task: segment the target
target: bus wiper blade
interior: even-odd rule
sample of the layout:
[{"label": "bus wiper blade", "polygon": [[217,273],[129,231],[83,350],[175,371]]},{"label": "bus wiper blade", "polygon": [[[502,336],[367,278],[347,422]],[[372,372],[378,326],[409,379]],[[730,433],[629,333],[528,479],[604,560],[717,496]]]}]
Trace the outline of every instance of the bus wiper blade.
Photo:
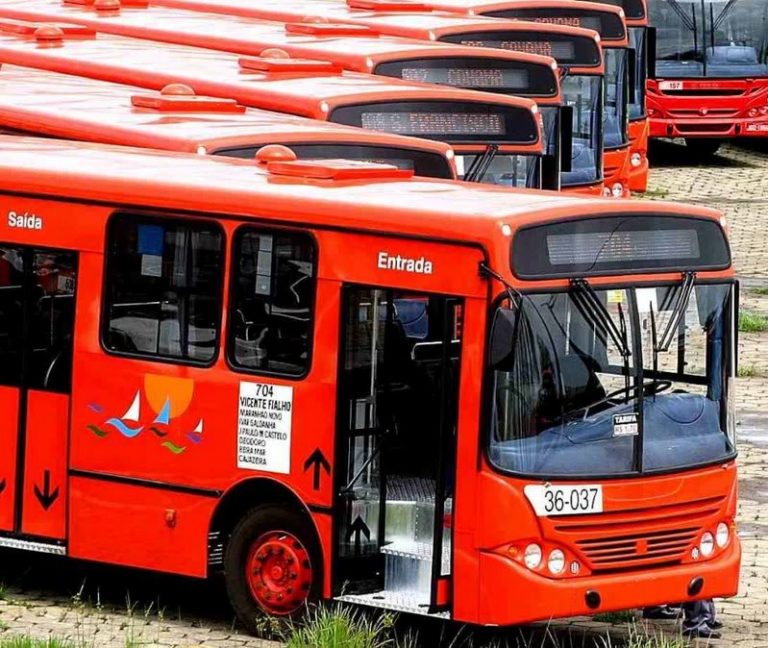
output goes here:
[{"label": "bus wiper blade", "polygon": [[605,306],[587,281],[583,279],[571,279],[572,296],[584,315],[603,330],[612,340],[625,360],[632,355],[627,342],[626,328],[619,329]]},{"label": "bus wiper blade", "polygon": [[[674,337],[674,334],[688,306],[695,281],[695,273],[691,272],[686,272],[682,282],[677,288],[675,301],[670,318],[658,341],[654,339],[654,354],[668,351]],[[655,318],[651,305],[652,327],[655,337]]]},{"label": "bus wiper blade", "polygon": [[469,169],[465,174],[463,180],[466,182],[480,182],[489,168],[499,149],[499,146],[495,144],[489,144],[486,148],[483,154],[475,158]]}]

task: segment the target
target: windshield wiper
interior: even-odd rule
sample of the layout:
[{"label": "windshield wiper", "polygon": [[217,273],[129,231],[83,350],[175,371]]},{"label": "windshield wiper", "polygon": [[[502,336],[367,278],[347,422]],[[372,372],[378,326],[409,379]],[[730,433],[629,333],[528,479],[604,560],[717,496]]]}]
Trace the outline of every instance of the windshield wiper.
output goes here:
[{"label": "windshield wiper", "polygon": [[653,368],[654,374],[658,374],[658,355],[668,351],[674,337],[675,330],[679,327],[680,322],[687,309],[694,286],[695,280],[695,272],[686,272],[681,283],[677,285],[674,294],[670,291],[659,310],[666,310],[673,300],[672,312],[660,339],[658,335],[656,317],[652,303],[649,303],[653,352]]},{"label": "windshield wiper", "polygon": [[466,182],[480,182],[489,168],[499,149],[498,144],[489,144],[481,155],[477,156],[464,176],[463,180]]},{"label": "windshield wiper", "polygon": [[619,351],[626,364],[631,354],[627,341],[627,331],[622,308],[620,311],[621,329],[616,325],[609,312],[587,281],[583,279],[571,279],[572,297],[584,316],[600,328],[604,334],[610,337]]}]

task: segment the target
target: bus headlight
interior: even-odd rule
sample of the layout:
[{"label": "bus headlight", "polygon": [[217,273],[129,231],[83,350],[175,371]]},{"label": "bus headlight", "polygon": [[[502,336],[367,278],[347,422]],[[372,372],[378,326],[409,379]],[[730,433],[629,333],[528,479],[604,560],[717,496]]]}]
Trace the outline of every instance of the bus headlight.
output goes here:
[{"label": "bus headlight", "polygon": [[524,562],[526,567],[533,570],[540,566],[542,559],[542,550],[540,546],[536,544],[531,544],[526,547],[524,554]]},{"label": "bus headlight", "polygon": [[563,551],[559,549],[554,549],[549,555],[547,565],[550,572],[554,574],[561,574],[565,567],[565,556]]},{"label": "bus headlight", "polygon": [[729,538],[729,528],[727,524],[722,522],[717,525],[715,536],[716,543],[719,548],[725,547],[728,542]]},{"label": "bus headlight", "polygon": [[616,181],[611,187],[611,193],[614,198],[621,198],[624,192],[624,187],[622,183]]},{"label": "bus headlight", "polygon": [[758,110],[755,108],[750,108],[747,113],[748,117],[756,117],[758,114]]},{"label": "bus headlight", "polygon": [[705,532],[702,536],[699,546],[702,556],[707,557],[711,556],[714,550],[715,542],[713,535],[709,532]]},{"label": "bus headlight", "polygon": [[636,152],[631,154],[630,161],[631,166],[636,168],[637,167],[641,166],[642,160],[642,158],[641,154]]}]

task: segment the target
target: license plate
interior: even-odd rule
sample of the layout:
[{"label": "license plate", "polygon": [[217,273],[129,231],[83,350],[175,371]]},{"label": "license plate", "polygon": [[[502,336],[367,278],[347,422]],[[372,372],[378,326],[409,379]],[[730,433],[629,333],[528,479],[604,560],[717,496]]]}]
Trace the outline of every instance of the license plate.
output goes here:
[{"label": "license plate", "polygon": [[659,81],[659,88],[662,90],[681,90],[685,87],[682,81]]},{"label": "license plate", "polygon": [[524,487],[524,493],[539,517],[566,515],[577,515],[599,513],[603,512],[603,498],[602,485],[591,485],[568,486],[548,485],[529,485]]},{"label": "license plate", "polygon": [[768,124],[763,123],[759,124],[749,124],[745,127],[747,132],[768,132]]}]

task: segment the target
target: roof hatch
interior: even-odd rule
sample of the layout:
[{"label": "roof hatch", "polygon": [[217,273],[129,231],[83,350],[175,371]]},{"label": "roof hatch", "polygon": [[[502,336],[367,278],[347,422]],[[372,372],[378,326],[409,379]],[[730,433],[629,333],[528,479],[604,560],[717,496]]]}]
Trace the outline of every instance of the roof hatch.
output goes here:
[{"label": "roof hatch", "polygon": [[242,69],[255,72],[276,73],[301,73],[324,74],[339,74],[343,70],[341,65],[328,61],[321,60],[292,58],[283,50],[275,48],[270,48],[263,51],[259,57],[239,57],[239,64]]},{"label": "roof hatch", "polygon": [[428,5],[416,1],[404,0],[347,0],[348,8],[372,11],[387,12],[403,12],[407,11],[412,12],[429,13],[434,10]]},{"label": "roof hatch", "polygon": [[96,33],[94,29],[87,26],[61,22],[33,22],[20,20],[6,19],[0,19],[0,33],[13,34],[24,36],[34,36],[38,41],[47,39],[60,41],[67,37],[78,37],[82,38],[91,37],[95,37]]},{"label": "roof hatch", "polygon": [[271,161],[267,163],[267,170],[271,175],[324,180],[351,180],[366,179],[370,180],[385,179],[394,179],[403,180],[411,178],[414,174],[411,169],[401,169],[393,165],[354,161],[339,159],[337,160],[301,160]]},{"label": "roof hatch", "polygon": [[134,107],[154,110],[162,112],[211,112],[234,113],[245,113],[245,108],[232,99],[196,95],[191,87],[183,84],[169,84],[163,88],[159,94],[135,95],[131,96],[131,103]]},{"label": "roof hatch", "polygon": [[62,0],[62,5],[92,7],[98,10],[102,9],[108,4],[112,5],[112,10],[118,10],[121,8],[149,8],[149,0]]},{"label": "roof hatch", "polygon": [[290,23],[285,25],[286,32],[292,34],[305,34],[319,36],[365,36],[369,37],[378,36],[378,32],[368,26],[351,24],[338,23],[306,22]]}]

